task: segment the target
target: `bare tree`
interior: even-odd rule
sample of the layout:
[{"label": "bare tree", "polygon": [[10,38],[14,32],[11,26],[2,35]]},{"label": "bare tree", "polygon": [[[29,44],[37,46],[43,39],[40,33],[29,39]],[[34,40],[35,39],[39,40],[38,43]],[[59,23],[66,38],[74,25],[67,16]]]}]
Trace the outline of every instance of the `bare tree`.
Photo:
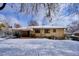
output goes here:
[{"label": "bare tree", "polygon": [[38,23],[34,20],[32,20],[29,22],[29,26],[38,26]]}]

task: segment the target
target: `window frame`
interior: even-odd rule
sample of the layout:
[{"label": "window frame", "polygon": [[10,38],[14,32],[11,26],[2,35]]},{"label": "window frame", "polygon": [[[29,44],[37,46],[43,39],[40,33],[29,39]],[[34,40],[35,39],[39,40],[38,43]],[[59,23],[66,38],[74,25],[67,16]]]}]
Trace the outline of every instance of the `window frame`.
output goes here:
[{"label": "window frame", "polygon": [[44,33],[50,33],[50,29],[44,29]]},{"label": "window frame", "polygon": [[56,33],[56,29],[53,29],[53,32]]},{"label": "window frame", "polygon": [[35,33],[40,33],[40,29],[34,29]]}]

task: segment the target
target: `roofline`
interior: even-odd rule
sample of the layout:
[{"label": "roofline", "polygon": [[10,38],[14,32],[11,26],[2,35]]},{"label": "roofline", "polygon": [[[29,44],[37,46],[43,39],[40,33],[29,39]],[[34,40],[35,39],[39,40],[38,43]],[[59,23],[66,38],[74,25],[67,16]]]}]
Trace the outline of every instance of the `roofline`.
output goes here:
[{"label": "roofline", "polygon": [[12,28],[10,29],[14,30],[18,31],[16,30],[23,31],[28,31],[33,29],[31,28],[24,27],[26,28],[21,27],[23,28]]},{"label": "roofline", "polygon": [[60,26],[29,26],[32,28],[51,28],[49,29],[53,28],[51,29],[56,28],[61,28],[66,29],[66,27]]},{"label": "roofline", "polygon": [[29,27],[25,27],[15,28],[10,28],[13,29],[27,29],[38,28],[67,28],[63,26],[27,26]]}]

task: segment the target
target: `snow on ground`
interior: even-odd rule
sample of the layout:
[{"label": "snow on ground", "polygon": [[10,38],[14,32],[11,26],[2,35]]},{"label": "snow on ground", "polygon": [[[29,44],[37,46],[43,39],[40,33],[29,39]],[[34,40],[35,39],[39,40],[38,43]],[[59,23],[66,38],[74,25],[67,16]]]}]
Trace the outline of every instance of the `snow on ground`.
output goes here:
[{"label": "snow on ground", "polygon": [[26,39],[6,39],[0,38],[0,55],[3,56],[8,56],[6,55],[11,56],[19,56],[17,55],[22,56],[62,56],[60,55],[64,56],[62,55],[69,56],[73,56],[78,55],[79,57],[79,42],[78,41],[66,40],[49,40],[44,38],[38,39],[39,38],[33,39],[28,38]]}]

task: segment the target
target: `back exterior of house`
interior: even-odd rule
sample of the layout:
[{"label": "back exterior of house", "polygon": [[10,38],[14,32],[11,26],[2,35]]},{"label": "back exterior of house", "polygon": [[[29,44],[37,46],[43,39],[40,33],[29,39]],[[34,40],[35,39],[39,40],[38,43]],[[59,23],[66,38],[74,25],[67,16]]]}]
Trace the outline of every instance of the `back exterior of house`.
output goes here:
[{"label": "back exterior of house", "polygon": [[[65,28],[63,27],[59,27],[55,26],[57,27],[53,26],[30,26],[24,29],[22,29],[22,28],[17,30],[17,28],[12,31],[17,31],[21,33],[21,36],[19,37],[34,37],[37,38],[35,37],[39,38],[37,37],[42,38],[56,38],[61,39],[65,38],[64,31]],[[31,28],[28,30],[26,29]]]}]

